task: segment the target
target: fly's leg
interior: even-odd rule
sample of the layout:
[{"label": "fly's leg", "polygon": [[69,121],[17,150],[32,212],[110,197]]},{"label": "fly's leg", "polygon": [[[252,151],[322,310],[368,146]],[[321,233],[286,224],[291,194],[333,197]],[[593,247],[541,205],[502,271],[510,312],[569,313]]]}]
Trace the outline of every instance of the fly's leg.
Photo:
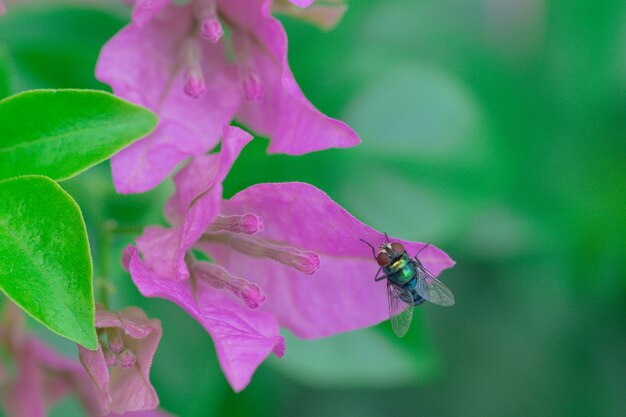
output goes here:
[{"label": "fly's leg", "polygon": [[428,243],[420,249],[414,256],[413,258],[416,262],[418,267],[420,267],[424,269],[423,265],[419,259],[418,260],[418,255],[424,250],[431,245]]},{"label": "fly's leg", "polygon": [[414,257],[417,261],[417,257],[419,254],[420,253],[428,247],[430,246],[430,243],[428,243],[424,246],[418,251]]},{"label": "fly's leg", "polygon": [[387,277],[383,272],[383,275],[379,276],[380,273],[382,269],[382,266],[377,272],[375,275],[375,282],[382,281],[380,280],[387,279]]},{"label": "fly's leg", "polygon": [[415,255],[414,258],[415,263],[417,268],[421,269],[429,274],[434,277],[434,274],[433,274],[426,268],[425,267],[417,257],[417,255]]}]

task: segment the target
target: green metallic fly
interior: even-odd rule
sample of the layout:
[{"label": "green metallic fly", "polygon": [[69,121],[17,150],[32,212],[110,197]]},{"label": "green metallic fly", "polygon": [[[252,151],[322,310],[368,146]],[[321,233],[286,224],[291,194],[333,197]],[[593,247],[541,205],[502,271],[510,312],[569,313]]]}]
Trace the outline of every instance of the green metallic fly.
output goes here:
[{"label": "green metallic fly", "polygon": [[418,306],[426,301],[444,306],[450,306],[454,304],[454,297],[450,290],[425,268],[417,255],[430,245],[426,245],[412,258],[408,255],[402,244],[397,242],[391,243],[386,233],[386,242],[379,244],[380,250],[377,254],[373,245],[363,239],[359,239],[370,246],[379,268],[375,276],[375,281],[387,280],[387,290],[390,320],[395,334],[400,337],[404,336],[409,329],[412,318],[414,306]]}]

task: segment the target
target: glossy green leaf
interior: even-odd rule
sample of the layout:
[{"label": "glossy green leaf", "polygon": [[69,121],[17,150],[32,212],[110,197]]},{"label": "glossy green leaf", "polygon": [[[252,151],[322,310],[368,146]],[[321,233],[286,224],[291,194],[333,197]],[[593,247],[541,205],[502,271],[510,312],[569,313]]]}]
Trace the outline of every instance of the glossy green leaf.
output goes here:
[{"label": "glossy green leaf", "polygon": [[134,141],[148,134],[156,126],[157,118],[152,112],[141,107],[131,104],[105,92],[88,90],[33,90],[13,96],[0,101],[0,125],[2,129],[0,143],[0,179],[31,174],[45,175],[57,180],[69,178],[108,158]]},{"label": "glossy green leaf", "polygon": [[92,267],[86,231],[80,210],[71,197],[51,179],[40,176],[25,176],[0,182],[0,263],[0,287],[4,293],[33,317],[58,334],[92,349],[97,347],[94,320],[94,302],[92,286]]}]

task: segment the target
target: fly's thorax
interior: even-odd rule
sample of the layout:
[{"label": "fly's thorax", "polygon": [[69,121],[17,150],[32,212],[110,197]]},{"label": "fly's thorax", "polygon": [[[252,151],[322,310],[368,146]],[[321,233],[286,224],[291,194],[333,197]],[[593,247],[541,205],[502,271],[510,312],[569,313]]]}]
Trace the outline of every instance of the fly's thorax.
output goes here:
[{"label": "fly's thorax", "polygon": [[416,271],[415,266],[413,262],[405,252],[398,258],[383,269],[388,278],[397,284],[402,285],[408,282],[415,277]]}]

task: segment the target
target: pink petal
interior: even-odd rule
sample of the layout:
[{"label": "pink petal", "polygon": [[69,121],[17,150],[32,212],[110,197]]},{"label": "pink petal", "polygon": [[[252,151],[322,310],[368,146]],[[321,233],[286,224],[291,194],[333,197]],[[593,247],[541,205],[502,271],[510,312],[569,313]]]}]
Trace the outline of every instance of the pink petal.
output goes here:
[{"label": "pink petal", "polygon": [[31,345],[40,367],[46,371],[47,378],[44,384],[44,388],[46,392],[46,397],[49,403],[55,402],[65,396],[71,391],[77,396],[88,415],[98,415],[102,414],[102,410],[96,389],[87,373],[81,363],[76,360],[61,356],[37,339],[31,338],[29,342]]},{"label": "pink petal", "polygon": [[110,379],[108,367],[106,365],[101,345],[99,343],[97,351],[92,351],[78,345],[80,360],[90,379],[93,384],[97,399],[98,399],[102,413],[105,414],[109,412],[109,405],[112,399],[109,389],[109,385]]},{"label": "pink petal", "polygon": [[176,226],[168,229],[154,226],[146,228],[141,236],[135,240],[138,247],[150,268],[160,275],[176,281],[182,280],[188,278],[189,274],[187,267],[184,262],[184,258],[186,251],[185,247],[192,245],[195,240],[190,240],[184,236],[183,230],[182,226]]},{"label": "pink petal", "polygon": [[205,146],[199,141],[186,143],[182,142],[182,138],[200,138],[184,125],[166,120],[162,120],[154,132],[123,150],[111,159],[111,165],[114,183],[117,191],[121,193],[133,193],[146,191],[154,187],[166,178],[178,163],[191,155],[203,153],[213,146]]},{"label": "pink petal", "polygon": [[221,153],[196,157],[174,177],[177,191],[167,203],[166,212],[173,222],[183,222],[178,226],[167,229],[149,226],[141,237],[137,239],[137,244],[146,262],[152,270],[161,276],[176,280],[186,279],[189,275],[184,259],[186,253],[199,238],[218,215],[222,196],[222,188],[221,183],[229,171],[244,146],[251,140],[252,136],[239,128],[227,127],[224,131]]},{"label": "pink petal", "polygon": [[[376,246],[384,241],[384,235],[361,222],[336,203],[326,194],[312,185],[301,183],[278,183],[274,184],[258,184],[242,191],[222,204],[222,212],[226,214],[255,213],[264,219],[265,230],[258,237],[284,243],[297,249],[315,252],[319,255],[321,267],[311,276],[301,274],[291,268],[268,260],[243,256],[231,249],[218,245],[200,244],[215,261],[234,274],[258,284],[265,292],[267,299],[260,310],[271,312],[278,318],[280,324],[287,327],[300,337],[310,338],[321,337],[374,325],[388,318],[385,282],[373,282],[378,266],[371,253],[371,249],[358,239],[363,238]],[[419,254],[420,261],[436,276],[444,269],[452,267],[455,263],[442,251],[432,245]],[[409,254],[415,254],[425,244],[393,239],[404,244]]]},{"label": "pink petal", "polygon": [[136,249],[130,261],[131,275],[140,292],[147,297],[158,297],[170,300],[183,308],[203,326],[211,336],[215,344],[219,361],[227,379],[235,391],[239,391],[246,387],[256,369],[271,351],[280,356],[284,351],[284,340],[279,334],[278,324],[270,314],[252,311],[229,298],[225,293],[218,291],[201,281],[193,283],[191,279],[179,282],[160,277],[148,269],[140,259]]},{"label": "pink petal", "polygon": [[129,307],[118,313],[99,309],[97,310],[95,320],[97,328],[107,328],[116,327],[120,328],[129,336],[135,339],[143,339],[153,332],[160,332],[160,322],[157,320],[149,320],[143,311],[134,307]]},{"label": "pink petal", "polygon": [[130,307],[118,313],[101,310],[96,311],[96,327],[101,328],[119,328],[124,331],[123,342],[123,347],[134,353],[136,362],[131,368],[124,368],[117,366],[113,367],[110,373],[100,344],[97,351],[91,351],[79,346],[79,353],[80,359],[91,380],[95,384],[96,391],[103,413],[111,411],[118,414],[123,412],[155,409],[160,401],[150,382],[149,375],[153,357],[163,332],[159,320],[150,320],[141,309]]},{"label": "pink petal", "polygon": [[4,341],[8,350],[13,352],[17,371],[15,377],[0,374],[2,389],[2,403],[8,416],[39,416],[46,415],[48,408],[71,392],[77,395],[87,413],[96,416],[102,413],[95,391],[84,368],[78,361],[60,355],[37,338],[24,332],[23,314],[13,305],[9,303],[6,307],[4,320],[5,326],[0,326],[0,336]]},{"label": "pink petal", "polygon": [[46,415],[47,411],[47,405],[44,397],[43,388],[43,371],[40,367],[31,343],[25,343],[21,350],[17,353],[16,361],[19,368],[19,373],[16,380],[12,381],[3,387],[2,403],[5,411],[8,416],[32,417],[38,417]]},{"label": "pink petal", "polygon": [[[272,153],[285,153],[295,155],[336,147],[349,147],[357,145],[360,141],[355,132],[343,122],[327,117],[316,109],[305,97],[297,84],[289,67],[287,59],[287,36],[280,22],[270,15],[270,0],[221,0],[219,9],[241,26],[248,28],[249,32],[255,39],[252,43],[251,52],[251,62],[258,72],[259,78],[265,87],[261,100],[250,102],[244,100],[237,114],[237,118],[254,130],[272,139],[268,151]],[[309,2],[302,0],[299,5],[306,6]]]},{"label": "pink petal", "polygon": [[209,192],[219,195],[220,200],[222,195],[212,188],[221,185],[242,150],[253,138],[250,134],[239,128],[231,126],[227,126],[223,129],[221,150],[218,154],[202,155],[191,160],[188,165],[174,176],[176,191],[168,201],[165,210],[168,219],[173,223],[180,223],[194,200],[202,194]]},{"label": "pink petal", "polygon": [[216,145],[223,127],[229,123],[239,104],[238,83],[233,69],[228,66],[223,45],[204,42],[198,39],[202,54],[201,65],[205,80],[204,93],[200,98],[194,98],[185,93],[185,82],[182,47],[192,21],[190,5],[184,7],[170,6],[157,18],[151,20],[141,27],[135,24],[128,25],[112,38],[102,49],[96,69],[97,78],[111,86],[116,95],[152,109],[159,115],[160,122],[156,131],[121,152],[111,160],[115,186],[119,192],[128,193],[147,191],[160,183],[180,161],[190,156],[205,153]]},{"label": "pink petal", "polygon": [[165,8],[171,3],[171,0],[135,0],[135,6],[132,13],[132,17],[133,21],[137,26],[142,27],[148,22],[156,16]]},{"label": "pink petal", "polygon": [[149,375],[152,361],[162,334],[160,320],[149,320],[143,312],[135,308],[128,308],[120,313],[124,321],[129,320],[151,329],[150,333],[139,338],[135,338],[129,333],[134,331],[135,326],[123,327],[129,337],[124,338],[124,346],[136,355],[136,364],[130,368],[114,367],[111,372],[110,390],[112,399],[110,406],[111,411],[119,414],[128,411],[150,410],[158,406],[159,400],[156,392],[151,384]]}]

